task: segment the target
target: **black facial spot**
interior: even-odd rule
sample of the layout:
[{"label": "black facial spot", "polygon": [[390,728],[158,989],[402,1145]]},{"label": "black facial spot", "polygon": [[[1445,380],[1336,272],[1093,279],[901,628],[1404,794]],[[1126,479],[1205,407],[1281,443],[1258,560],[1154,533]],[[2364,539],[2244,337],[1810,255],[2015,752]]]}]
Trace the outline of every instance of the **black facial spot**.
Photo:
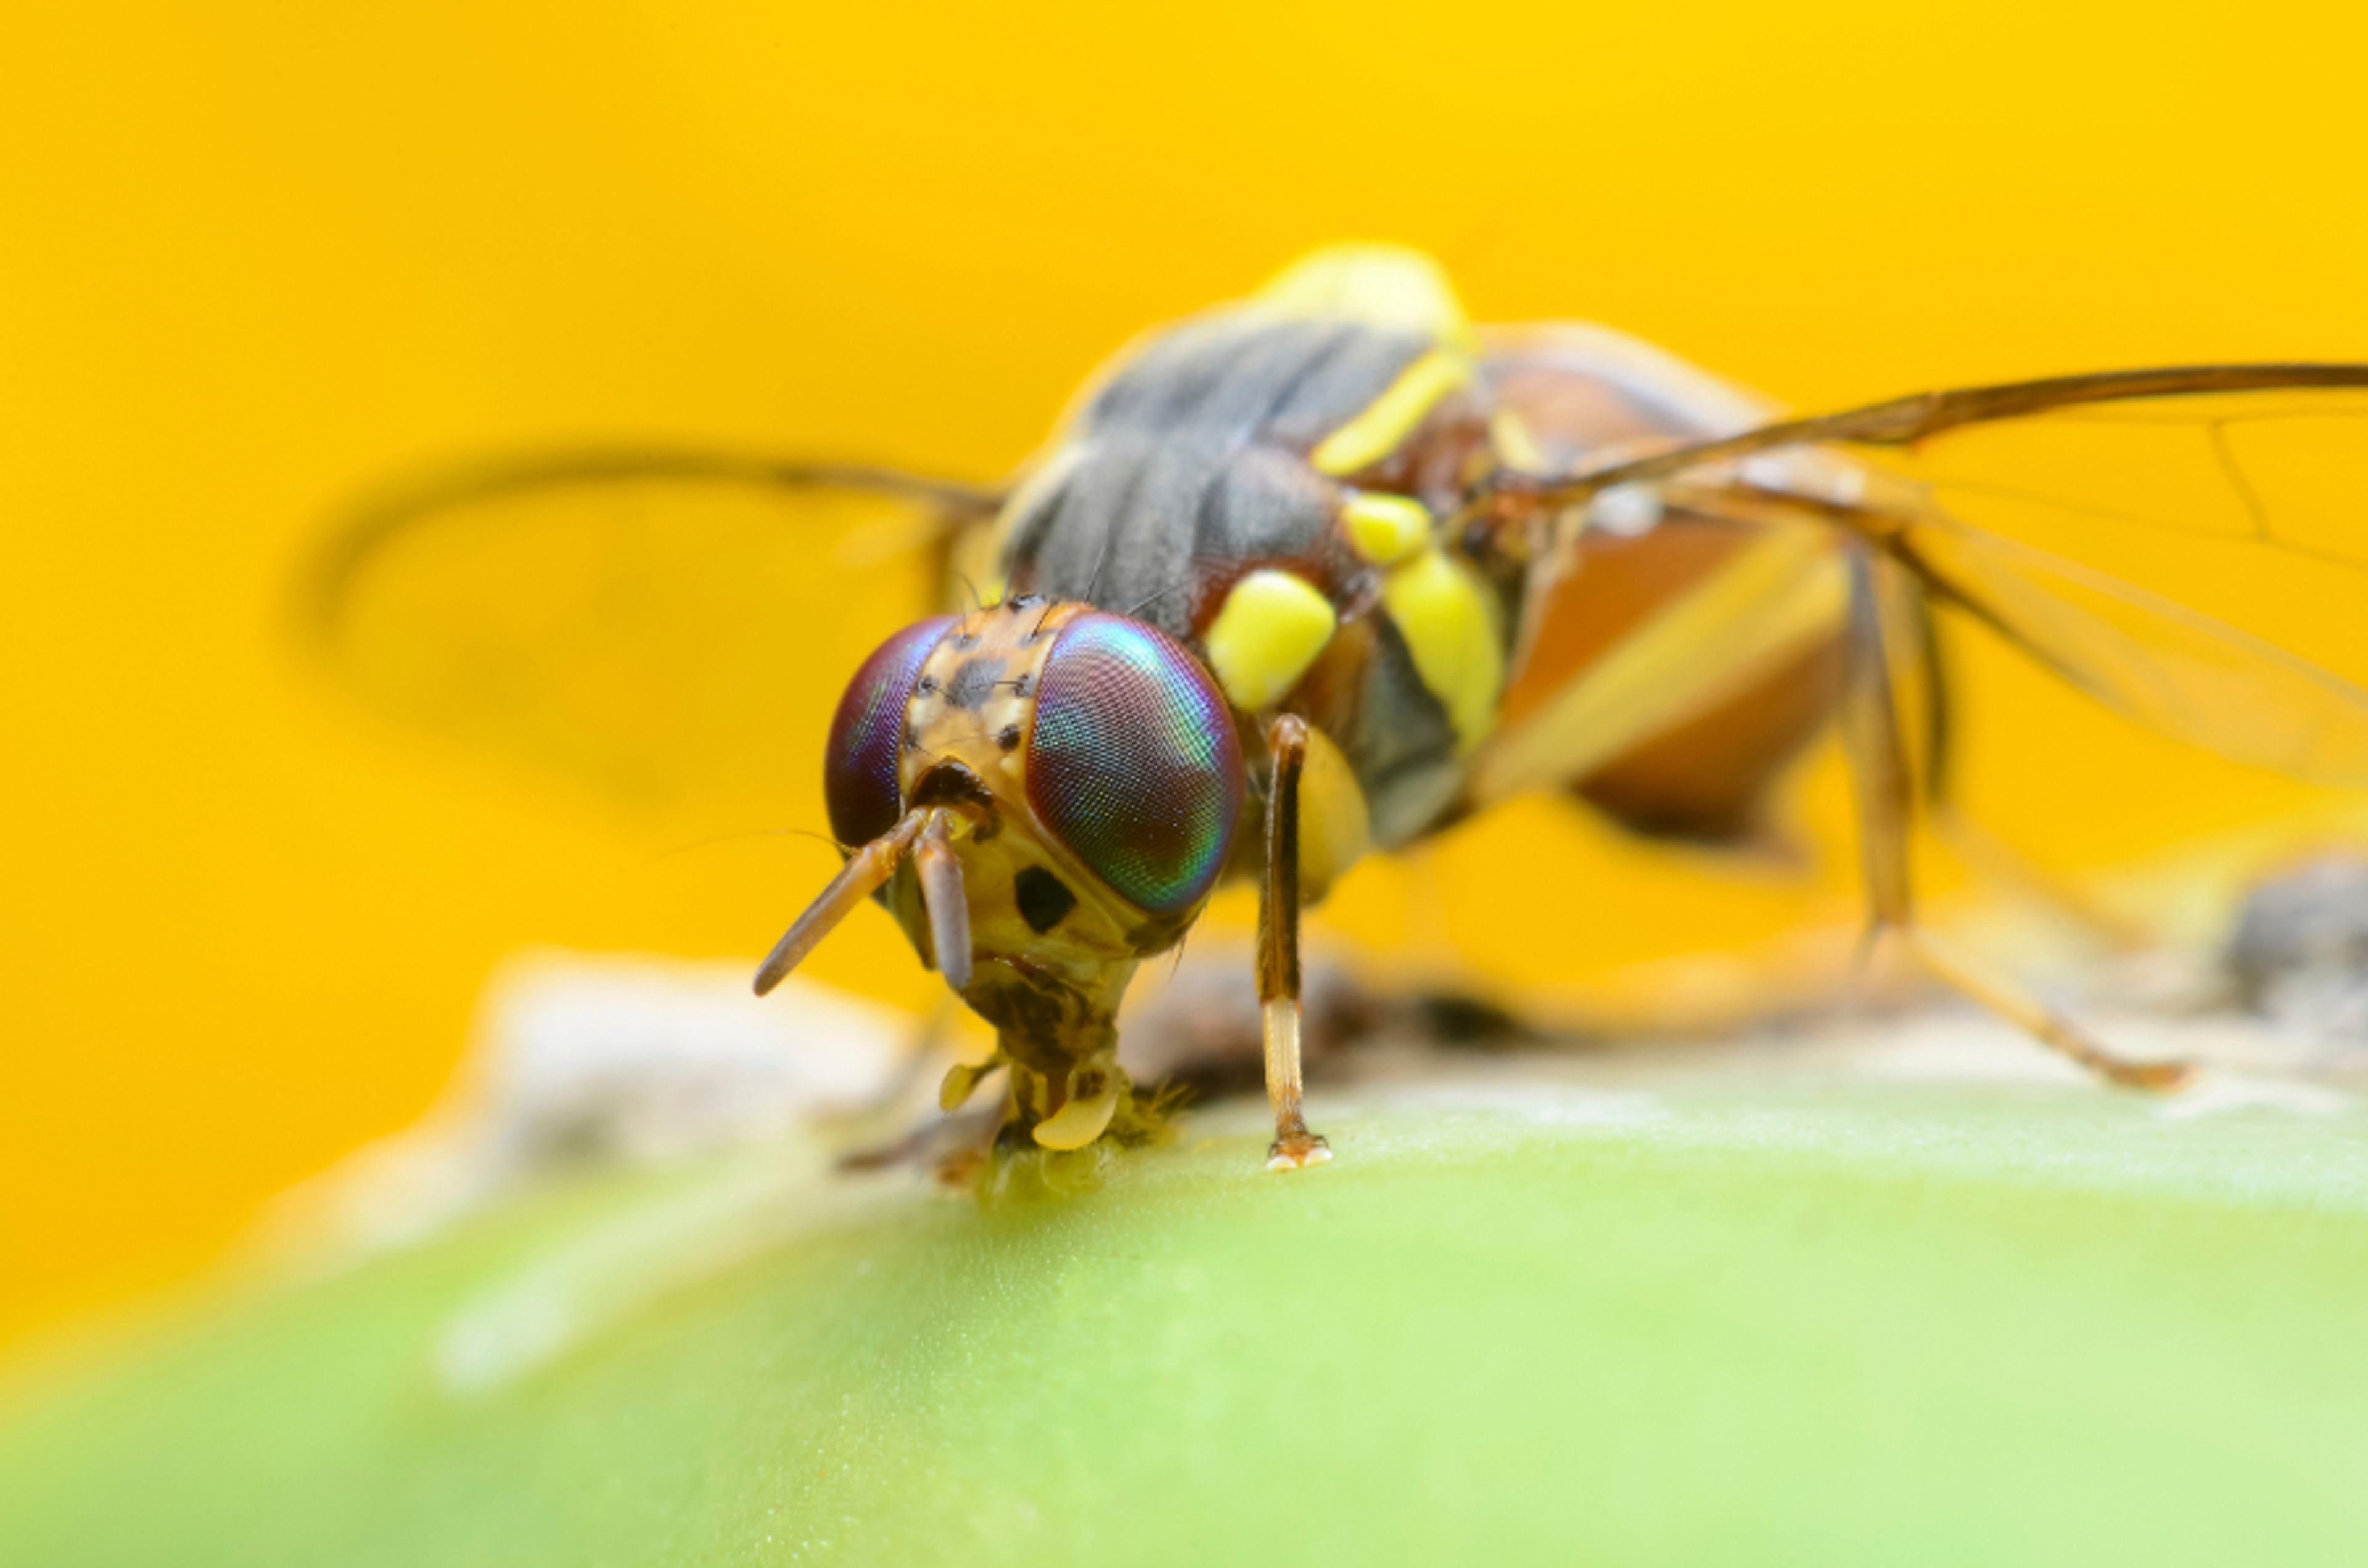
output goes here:
[{"label": "black facial spot", "polygon": [[1077,897],[1054,874],[1041,867],[1028,867],[1015,878],[1015,890],[1019,909],[1030,929],[1040,935],[1049,932],[1076,906]]},{"label": "black facial spot", "polygon": [[946,701],[954,708],[964,710],[975,710],[985,701],[1000,681],[1003,665],[1000,660],[983,657],[967,661],[957,668],[945,688]]},{"label": "black facial spot", "polygon": [[996,737],[997,745],[1003,750],[1008,752],[1016,750],[1021,743],[1022,732],[1019,724],[1012,724],[1005,727]]},{"label": "black facial spot", "polygon": [[1024,699],[1029,696],[1033,687],[1032,672],[1023,672],[1019,676],[1016,677],[1012,683],[1013,695],[1016,699]]},{"label": "black facial spot", "polygon": [[939,683],[936,676],[925,676],[917,681],[915,689],[916,694],[924,696],[935,694],[939,688]]},{"label": "black facial spot", "polygon": [[1043,596],[1031,593],[1023,593],[1005,601],[1006,608],[1015,613],[1042,605],[1045,601]]}]

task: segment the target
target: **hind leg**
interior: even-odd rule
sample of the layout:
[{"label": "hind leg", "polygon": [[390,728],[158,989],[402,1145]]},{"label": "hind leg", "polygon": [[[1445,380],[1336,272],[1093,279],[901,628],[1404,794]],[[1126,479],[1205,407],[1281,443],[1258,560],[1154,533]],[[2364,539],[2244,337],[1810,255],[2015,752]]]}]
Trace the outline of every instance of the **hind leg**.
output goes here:
[{"label": "hind leg", "polygon": [[2114,1055],[2080,1028],[2012,983],[1939,944],[1916,918],[1907,854],[1918,793],[1901,717],[1896,671],[1918,674],[1921,642],[1899,630],[1920,621],[1918,587],[1896,564],[1861,546],[1849,551],[1850,614],[1841,722],[1857,804],[1870,918],[1862,952],[1892,935],[1936,978],[2112,1084],[2163,1092],[2180,1089],[2194,1076],[2191,1063],[2133,1062]]}]

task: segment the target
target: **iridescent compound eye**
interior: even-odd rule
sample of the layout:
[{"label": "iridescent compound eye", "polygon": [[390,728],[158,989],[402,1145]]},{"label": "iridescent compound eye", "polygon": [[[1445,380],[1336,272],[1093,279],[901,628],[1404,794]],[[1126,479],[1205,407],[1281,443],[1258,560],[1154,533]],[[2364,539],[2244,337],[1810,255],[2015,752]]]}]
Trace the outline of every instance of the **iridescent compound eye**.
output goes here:
[{"label": "iridescent compound eye", "polygon": [[891,831],[902,814],[898,768],[907,704],[928,655],[957,621],[950,615],[919,622],[889,639],[869,657],[851,680],[837,709],[828,737],[825,781],[826,806],[834,835],[845,846],[860,846]]},{"label": "iridescent compound eye", "polygon": [[1111,889],[1150,914],[1172,914],[1190,909],[1205,896],[1225,863],[1244,792],[1242,755],[1226,703],[1203,668],[1184,647],[1152,627],[1114,615],[1087,612],[1063,627],[1041,675],[1027,768],[1030,802],[1043,824]]}]

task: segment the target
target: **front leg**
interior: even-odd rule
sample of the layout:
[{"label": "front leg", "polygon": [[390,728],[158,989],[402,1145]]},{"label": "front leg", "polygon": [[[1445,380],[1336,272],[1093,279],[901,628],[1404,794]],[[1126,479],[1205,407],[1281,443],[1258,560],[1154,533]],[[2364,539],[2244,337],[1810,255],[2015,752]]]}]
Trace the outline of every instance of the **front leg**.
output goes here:
[{"label": "front leg", "polygon": [[1272,766],[1265,838],[1265,873],[1260,885],[1257,960],[1266,1082],[1278,1132],[1269,1153],[1269,1169],[1295,1169],[1331,1159],[1327,1142],[1309,1130],[1304,1119],[1301,1051],[1301,973],[1298,938],[1300,913],[1300,780],[1308,752],[1309,732],[1304,720],[1287,713],[1275,719],[1268,736]]}]

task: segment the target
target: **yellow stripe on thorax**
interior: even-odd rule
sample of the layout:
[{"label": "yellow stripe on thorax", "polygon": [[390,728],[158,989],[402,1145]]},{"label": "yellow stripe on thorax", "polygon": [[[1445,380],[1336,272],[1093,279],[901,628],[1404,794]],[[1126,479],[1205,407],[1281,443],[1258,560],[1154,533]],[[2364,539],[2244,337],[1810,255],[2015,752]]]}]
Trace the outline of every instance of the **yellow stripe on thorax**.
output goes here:
[{"label": "yellow stripe on thorax", "polygon": [[1338,476],[1355,473],[1385,458],[1404,441],[1444,397],[1470,382],[1474,371],[1473,358],[1460,347],[1440,347],[1417,358],[1372,403],[1318,443],[1309,460],[1320,472]]},{"label": "yellow stripe on thorax", "polygon": [[1343,318],[1427,337],[1437,346],[1408,366],[1375,401],[1318,444],[1310,460],[1319,472],[1337,476],[1353,473],[1391,454],[1445,395],[1469,382],[1474,374],[1476,337],[1445,273],[1432,258],[1406,247],[1368,243],[1322,247],[1297,261],[1269,282],[1252,300],[1254,307],[1283,315]]},{"label": "yellow stripe on thorax", "polygon": [[1308,747],[1300,779],[1300,871],[1302,897],[1309,903],[1319,899],[1368,852],[1371,843],[1369,805],[1351,765],[1323,729],[1309,726]]},{"label": "yellow stripe on thorax", "polygon": [[1458,755],[1469,752],[1489,734],[1504,680],[1504,657],[1495,606],[1479,576],[1469,565],[1435,548],[1423,551],[1388,574],[1383,584],[1383,603],[1406,642],[1418,676],[1442,706],[1456,737]]}]

